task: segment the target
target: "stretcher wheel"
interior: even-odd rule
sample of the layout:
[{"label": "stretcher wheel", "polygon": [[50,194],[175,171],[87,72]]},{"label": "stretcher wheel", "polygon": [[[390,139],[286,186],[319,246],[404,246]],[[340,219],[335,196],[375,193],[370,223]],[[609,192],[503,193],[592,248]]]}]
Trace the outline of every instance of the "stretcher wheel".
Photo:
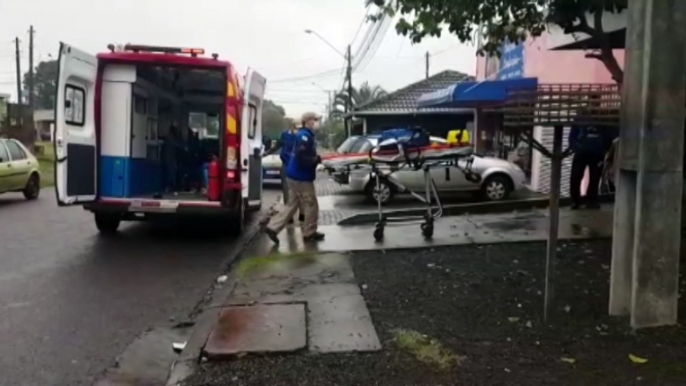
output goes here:
[{"label": "stretcher wheel", "polygon": [[422,235],[427,239],[431,239],[433,235],[434,229],[433,224],[431,223],[424,223],[422,224],[421,225]]},{"label": "stretcher wheel", "polygon": [[374,237],[376,241],[382,241],[384,237],[384,227],[382,226],[377,226],[374,232]]}]

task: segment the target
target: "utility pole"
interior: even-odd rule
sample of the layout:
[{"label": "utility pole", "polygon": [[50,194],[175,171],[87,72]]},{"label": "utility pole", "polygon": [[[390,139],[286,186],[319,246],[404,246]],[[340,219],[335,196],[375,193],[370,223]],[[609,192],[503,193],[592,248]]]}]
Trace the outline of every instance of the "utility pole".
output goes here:
[{"label": "utility pole", "polygon": [[29,35],[29,71],[28,78],[29,108],[32,115],[34,111],[34,96],[35,98],[34,89],[34,65],[33,61],[34,49],[33,38],[35,32],[33,26],[30,26]]},{"label": "utility pole", "polygon": [[[352,64],[351,45],[348,45],[347,50],[347,74],[346,74],[348,86],[348,97],[346,101],[346,106],[345,110],[347,114],[353,109],[352,102],[353,93],[352,78]],[[352,126],[352,117],[346,117],[345,122],[347,137],[351,136]]]},{"label": "utility pole", "polygon": [[426,65],[425,63],[426,69],[426,79],[430,78],[429,77],[430,71],[430,54],[427,50],[425,57],[425,59]]},{"label": "utility pole", "polygon": [[21,83],[20,52],[19,45],[20,41],[17,36],[15,39],[15,46],[16,68],[17,93],[18,103],[20,106],[22,103],[22,90]]}]

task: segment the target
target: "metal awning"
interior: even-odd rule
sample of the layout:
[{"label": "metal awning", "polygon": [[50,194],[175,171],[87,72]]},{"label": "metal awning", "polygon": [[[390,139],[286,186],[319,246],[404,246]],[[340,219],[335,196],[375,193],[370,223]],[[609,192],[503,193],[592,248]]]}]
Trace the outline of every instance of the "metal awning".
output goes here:
[{"label": "metal awning", "polygon": [[418,100],[418,104],[420,108],[444,108],[448,107],[457,108],[471,108],[483,105],[495,105],[504,103],[507,99],[511,92],[522,90],[536,90],[538,86],[538,82],[537,78],[521,78],[519,79],[497,80],[489,80],[477,82],[460,82],[446,88],[432,92],[423,94]]}]

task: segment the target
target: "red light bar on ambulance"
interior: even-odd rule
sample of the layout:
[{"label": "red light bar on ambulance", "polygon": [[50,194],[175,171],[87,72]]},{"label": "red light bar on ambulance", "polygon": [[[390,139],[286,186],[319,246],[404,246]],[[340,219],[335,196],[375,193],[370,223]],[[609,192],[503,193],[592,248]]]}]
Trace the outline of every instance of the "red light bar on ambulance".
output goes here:
[{"label": "red light bar on ambulance", "polygon": [[204,54],[204,49],[198,48],[188,48],[166,47],[156,46],[134,45],[128,44],[123,48],[127,51],[140,52],[153,52],[173,54],[189,54],[195,56]]}]

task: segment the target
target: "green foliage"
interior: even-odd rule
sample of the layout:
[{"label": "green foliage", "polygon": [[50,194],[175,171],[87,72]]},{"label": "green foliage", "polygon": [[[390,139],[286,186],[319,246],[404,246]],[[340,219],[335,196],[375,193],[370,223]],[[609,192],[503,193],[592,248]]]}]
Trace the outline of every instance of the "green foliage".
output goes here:
[{"label": "green foliage", "polygon": [[[578,33],[586,33],[599,41],[601,48],[600,53],[588,56],[602,61],[611,73],[616,81],[621,83],[623,74],[612,53],[608,38],[604,33],[602,22],[602,12],[618,13],[626,9],[628,0],[367,0],[367,4],[375,4],[392,16],[401,15],[396,25],[396,31],[417,43],[430,36],[440,37],[445,28],[462,42],[470,42],[475,40],[480,33],[485,37],[483,45],[479,50],[479,54],[499,55],[499,48],[504,41],[520,43],[528,36],[539,37],[550,24],[559,25],[567,34]],[[593,14],[593,23],[587,23],[586,14]]]},{"label": "green foliage", "polygon": [[[56,91],[57,73],[58,65],[56,60],[40,62],[34,71],[34,93],[35,109],[54,109]],[[26,97],[28,102],[28,76],[28,72],[24,74],[23,81],[24,90],[23,93]]]},{"label": "green foliage", "polygon": [[349,97],[347,90],[341,92],[336,95],[334,99],[332,116],[340,116],[344,113],[346,104],[350,100],[352,100],[352,108],[358,107],[371,102],[387,94],[385,90],[379,86],[371,86],[368,82],[364,82],[359,88],[352,88],[352,98]]},{"label": "green foliage", "polygon": [[282,131],[286,129],[289,123],[285,115],[285,109],[281,106],[269,100],[264,100],[262,117],[263,133],[271,139],[278,139]]}]

